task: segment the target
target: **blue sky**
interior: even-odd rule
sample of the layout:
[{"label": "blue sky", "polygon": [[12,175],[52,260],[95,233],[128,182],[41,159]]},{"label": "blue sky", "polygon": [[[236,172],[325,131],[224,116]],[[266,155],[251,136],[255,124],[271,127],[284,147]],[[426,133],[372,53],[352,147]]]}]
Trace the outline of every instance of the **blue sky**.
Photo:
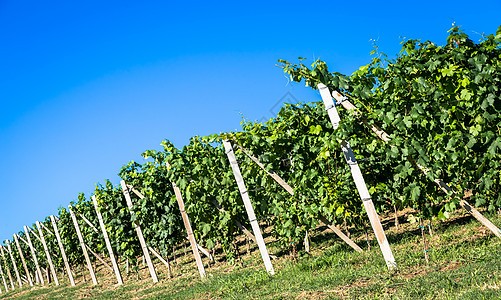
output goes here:
[{"label": "blue sky", "polygon": [[401,38],[417,38],[443,44],[452,23],[456,22],[474,40],[481,39],[481,33],[494,33],[501,22],[501,1],[429,1],[409,2],[399,1],[313,2],[277,1],[272,3],[262,2],[191,2],[87,1],[76,4],[71,1],[19,1],[1,0],[0,5],[0,158],[1,162],[0,183],[1,190],[0,241],[8,240],[23,227],[57,212],[57,207],[66,206],[82,191],[88,196],[96,184],[108,178],[115,183],[119,182],[117,174],[122,165],[132,160],[143,162],[140,154],[147,149],[161,149],[160,142],[167,138],[180,148],[194,135],[204,135],[238,129],[243,116],[253,121],[272,117],[276,104],[295,99],[309,102],[321,99],[315,92],[299,84],[290,84],[276,65],[278,59],[296,60],[298,56],[306,57],[308,63],[319,57],[327,62],[331,70],[349,74],[369,62],[373,40],[377,40],[380,50],[393,57],[399,52]]}]

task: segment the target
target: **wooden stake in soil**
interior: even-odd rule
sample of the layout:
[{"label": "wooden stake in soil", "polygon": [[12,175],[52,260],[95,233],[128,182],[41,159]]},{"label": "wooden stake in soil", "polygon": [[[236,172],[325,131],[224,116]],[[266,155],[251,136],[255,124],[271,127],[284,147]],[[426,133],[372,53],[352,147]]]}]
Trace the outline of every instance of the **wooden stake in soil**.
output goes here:
[{"label": "wooden stake in soil", "polygon": [[31,287],[32,285],[33,287],[33,282],[25,260],[24,255],[21,248],[19,243],[17,234],[14,234],[13,237],[21,259],[28,281]]},{"label": "wooden stake in soil", "polygon": [[399,228],[399,221],[397,211],[396,205],[394,205],[393,208],[394,208],[394,212],[395,226],[398,231]]},{"label": "wooden stake in soil", "polygon": [[29,248],[32,255],[32,257],[36,267],[36,272],[38,275],[39,280],[42,286],[44,285],[44,282],[40,268],[37,257],[35,253],[35,250],[31,241],[31,239],[28,228],[27,226],[24,226],[25,233]]},{"label": "wooden stake in soil", "polygon": [[[367,213],[372,227],[374,231],[381,250],[385,259],[387,266],[390,270],[397,268],[396,262],[386,236],[377,214],[370,194],[368,190],[359,166],[354,154],[348,141],[344,140],[341,144],[341,148],[347,163],[348,164],[357,189],[362,202]],[[340,118],[328,88],[324,85],[320,83],[318,87],[319,90],[334,129],[339,127]]]},{"label": "wooden stake in soil", "polygon": [[427,265],[429,262],[428,250],[426,244],[425,231],[422,220],[423,219],[419,218],[419,226],[421,230],[421,233],[423,241],[423,247],[424,255]]},{"label": "wooden stake in soil", "polygon": [[53,228],[58,244],[63,260],[69,280],[72,286],[75,286],[75,284],[73,276],[72,271],[69,265],[64,247],[62,243],[58,228],[56,223],[55,218],[52,214],[50,217]]},{"label": "wooden stake in soil", "polygon": [[173,259],[175,263],[176,267],[178,267],[178,264],[175,252],[175,248],[174,246],[172,247]]},{"label": "wooden stake in soil", "polygon": [[[105,261],[101,257],[101,256],[96,253],[87,245],[85,245],[85,246],[90,253],[106,267],[112,272],[114,272],[114,269]],[[96,261],[94,261],[94,268],[96,271],[97,273]]]},{"label": "wooden stake in soil", "polygon": [[85,274],[84,269],[85,271],[85,266],[82,260],[81,269],[82,277],[84,284],[86,281]]},{"label": "wooden stake in soil", "polygon": [[20,287],[22,287],[22,283],[17,266],[17,265],[13,256],[10,244],[10,241],[7,240],[6,242],[8,251],[13,265],[16,276],[19,286]]},{"label": "wooden stake in soil", "polygon": [[204,268],[202,261],[193,232],[191,226],[188,216],[186,212],[184,202],[180,190],[173,182],[172,184],[175,194],[185,227],[187,232],[189,241],[191,246],[201,278],[205,278],[206,276]]},{"label": "wooden stake in soil", "polygon": [[104,238],[108,252],[110,256],[111,262],[113,266],[113,269],[117,279],[118,285],[122,285],[123,283],[122,277],[117,263],[115,257],[106,229],[102,216],[98,208],[98,204],[96,196],[93,195],[91,198],[93,202],[99,222]]},{"label": "wooden stake in soil", "polygon": [[247,188],[246,187],[237,162],[233,148],[230,142],[226,140],[227,141],[223,141],[224,148],[227,155],[235,178],[246,210],[249,218],[250,223],[260,251],[265,267],[267,271],[270,275],[274,275],[274,270],[270,260],[269,254],[263,239],[261,231],[257,220],[249,197]]},{"label": "wooden stake in soil", "polygon": [[15,288],[14,281],[11,274],[10,269],[8,267],[6,258],[5,258],[3,246],[0,246],[0,249],[2,257],[5,263],[5,268],[8,275],[9,280],[11,285],[12,290],[16,289]]},{"label": "wooden stake in soil", "polygon": [[243,261],[242,261],[238,247],[237,241],[235,239],[233,242],[234,249],[236,254],[237,254],[237,258],[239,262],[241,267],[243,267]]},{"label": "wooden stake in soil", "polygon": [[2,264],[0,261],[0,272],[2,279],[4,285],[7,292],[8,292],[8,287],[4,274],[2,266]]},{"label": "wooden stake in soil", "polygon": [[430,237],[433,237],[432,221],[432,220],[430,218],[428,226]]},{"label": "wooden stake in soil", "polygon": [[43,246],[45,251],[47,260],[49,264],[50,270],[57,287],[59,284],[59,283],[55,269],[49,252],[44,236],[42,229],[41,223],[38,220],[36,223],[42,243]]},{"label": "wooden stake in soil", "polygon": [[[81,248],[83,252],[87,266],[87,267],[89,271],[94,285],[97,285],[97,280],[88,254],[85,243],[82,236],[78,222],[74,213],[70,205],[69,207],[69,211],[79,240]],[[84,281],[85,283],[85,280],[84,269],[82,265],[82,272]]]},{"label": "wooden stake in soil", "polygon": [[171,271],[170,262],[169,264],[168,257],[166,259],[168,260],[166,260],[155,250],[152,247],[148,246],[149,251],[153,253],[160,261],[165,264],[168,270],[168,277],[169,279],[172,278]]},{"label": "wooden stake in soil", "polygon": [[304,242],[305,252],[309,253],[310,249],[309,240],[308,231],[306,231],[305,236]]},{"label": "wooden stake in soil", "polygon": [[[149,271],[151,276],[154,283],[157,283],[158,281],[157,275],[153,264],[150,257],[144,237],[141,229],[137,221],[132,221],[137,234],[142,250],[147,262]],[[127,186],[124,180],[122,180],[121,183],[122,190],[126,200],[129,210],[131,217],[135,214],[133,210],[133,206],[128,187]]]}]

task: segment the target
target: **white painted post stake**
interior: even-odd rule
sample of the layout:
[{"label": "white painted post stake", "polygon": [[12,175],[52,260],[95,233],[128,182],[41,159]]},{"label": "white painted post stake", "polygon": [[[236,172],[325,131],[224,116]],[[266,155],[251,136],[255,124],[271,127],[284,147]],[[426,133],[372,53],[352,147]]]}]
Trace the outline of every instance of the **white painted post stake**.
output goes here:
[{"label": "white painted post stake", "polygon": [[[140,227],[137,223],[135,220],[133,223],[144,255],[147,261],[147,264],[152,278],[154,283],[157,283],[158,281],[157,275],[153,264],[150,257],[145,240]],[[124,180],[122,180],[121,185],[131,216],[133,216],[134,212],[132,208],[133,205],[132,202],[128,188]]]},{"label": "white painted post stake", "polygon": [[102,216],[98,208],[98,204],[96,196],[93,195],[91,198],[93,202],[102,232],[103,234],[107,249],[109,253],[114,272],[116,275],[118,285],[122,285],[123,283],[119,267],[116,261],[115,257],[106,229]]},{"label": "white painted post stake", "polygon": [[35,253],[35,250],[31,241],[31,239],[28,228],[27,226],[24,226],[24,228],[29,247],[32,255],[32,257],[36,267],[36,274],[38,274],[38,278],[39,278],[42,285],[42,286],[45,284],[43,278],[38,261],[37,257]]},{"label": "white painted post stake", "polygon": [[[86,261],[87,266],[89,271],[94,285],[97,285],[97,280],[87,251],[86,246],[81,233],[80,228],[75,215],[71,208],[71,206],[69,206],[69,211],[76,230],[79,241]],[[84,271],[82,268],[82,275]]]},{"label": "white painted post stake", "polygon": [[189,241],[194,255],[201,278],[205,278],[206,275],[202,260],[197,246],[198,246],[194,236],[188,216],[186,212],[184,202],[179,188],[173,182],[172,185],[175,193],[178,204],[182,217],[185,227],[187,231]]},{"label": "white painted post stake", "polygon": [[2,277],[3,283],[7,292],[8,292],[8,287],[4,274],[1,262],[0,263],[0,273]]},{"label": "white painted post stake", "polygon": [[[362,174],[354,154],[348,141],[344,140],[341,144],[341,149],[348,164],[353,178],[361,199],[369,218],[371,225],[373,229],[387,265],[390,270],[397,267],[392,251],[390,247],[376,211]],[[318,87],[319,90],[334,129],[339,127],[340,118],[328,88],[319,82]]]},{"label": "white painted post stake", "polygon": [[274,275],[274,270],[270,260],[270,258],[257,220],[244,181],[234,153],[233,147],[229,141],[223,141],[224,148],[227,155],[235,178],[247,213],[249,218],[250,223],[260,251],[265,267],[267,271],[270,275]]},{"label": "white painted post stake", "polygon": [[24,255],[20,246],[17,234],[14,234],[13,237],[17,248],[23,265],[27,278],[29,282],[30,286],[33,286],[33,282],[25,260]]},{"label": "white painted post stake", "polygon": [[10,241],[7,240],[6,242],[8,251],[13,265],[17,280],[20,287],[22,287],[22,282],[19,273],[18,268],[17,270],[17,265],[13,256],[10,244]]},{"label": "white painted post stake", "polygon": [[149,251],[150,251],[168,268],[168,278],[170,278],[172,277],[171,273],[171,269],[170,265],[168,261],[168,256],[166,261],[157,251],[155,251],[152,247],[148,246]]},{"label": "white painted post stake", "polygon": [[[12,289],[13,291],[15,288],[15,286],[12,277],[11,273],[7,265],[6,266],[6,271],[8,275],[9,279]],[[7,263],[7,261],[4,254],[3,246],[0,246],[0,249],[2,257],[5,263]]]},{"label": "white painted post stake", "polygon": [[65,251],[60,236],[58,228],[56,223],[55,218],[52,214],[50,217],[53,228],[58,244],[65,265],[66,271],[68,275],[69,280],[72,286],[75,286],[75,284],[71,269],[69,265]]},{"label": "white painted post stake", "polygon": [[59,284],[59,283],[55,269],[45,240],[43,232],[41,223],[38,220],[36,223],[39,233],[41,241],[45,251],[47,260],[49,264],[50,270],[54,279],[56,286],[60,285]]}]

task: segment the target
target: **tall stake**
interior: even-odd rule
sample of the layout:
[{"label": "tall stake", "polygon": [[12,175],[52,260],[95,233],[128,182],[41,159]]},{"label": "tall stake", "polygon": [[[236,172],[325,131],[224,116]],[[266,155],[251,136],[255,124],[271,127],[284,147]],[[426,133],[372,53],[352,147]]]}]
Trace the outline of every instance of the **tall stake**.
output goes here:
[{"label": "tall stake", "polygon": [[27,278],[29,282],[30,286],[33,286],[32,278],[27,266],[22,250],[19,243],[17,234],[14,234],[13,237],[17,248],[23,265],[26,275]]},{"label": "tall stake", "polygon": [[61,240],[58,228],[55,219],[53,215],[50,216],[51,221],[57,240],[60,250],[65,266],[68,276],[70,282],[72,286],[75,286],[75,284],[72,272],[68,262],[65,250]]},{"label": "tall stake", "polygon": [[[8,275],[9,279],[12,289],[13,291],[15,288],[15,287],[12,277],[11,273],[7,265],[6,266],[6,271]],[[2,257],[5,263],[7,262],[5,257],[4,255],[3,246],[0,246],[0,249]]]},{"label": "tall stake", "polygon": [[428,251],[426,243],[425,231],[424,228],[422,219],[420,216],[419,221],[419,226],[421,230],[421,233],[423,241],[423,248],[425,260],[428,265],[429,262],[429,258]]},{"label": "tall stake", "polygon": [[[389,269],[396,269],[397,266],[391,249],[390,247],[376,211],[359,166],[354,154],[348,141],[344,140],[341,144],[341,149],[348,164],[358,192],[369,218],[372,227],[374,231],[381,250],[385,259],[387,265]],[[339,127],[340,118],[328,88],[323,84],[319,82],[318,87],[319,90],[334,129]]]},{"label": "tall stake", "polygon": [[102,216],[98,208],[98,204],[96,196],[91,196],[96,211],[101,229],[103,234],[107,249],[109,253],[114,272],[116,275],[117,280],[119,285],[123,285],[123,282],[118,264],[117,264],[109,238],[106,229]]},{"label": "tall stake", "polygon": [[265,267],[267,271],[270,275],[274,275],[274,271],[269,255],[268,251],[264,242],[260,228],[254,212],[252,204],[239,167],[235,155],[233,148],[230,142],[226,140],[227,141],[223,141],[224,148],[227,155],[235,178],[247,213],[250,221],[251,226],[253,230]]},{"label": "tall stake", "polygon": [[[136,220],[135,222],[134,220],[133,225],[136,231],[143,253],[147,261],[148,267],[152,278],[154,283],[157,283],[158,281],[157,275],[153,264],[151,260],[143,234],[141,229]],[[121,186],[132,218],[133,214],[134,216],[133,206],[129,191],[127,186],[124,180],[121,180]]]},{"label": "tall stake", "polygon": [[34,262],[36,267],[36,273],[37,273],[40,280],[40,282],[42,285],[43,286],[45,284],[43,278],[41,271],[36,254],[35,255],[35,250],[31,241],[31,239],[28,228],[27,226],[24,226],[24,228],[28,244]]},{"label": "tall stake", "polygon": [[184,202],[180,191],[178,187],[173,183],[172,184],[175,193],[178,204],[182,217],[185,227],[187,231],[189,241],[196,261],[200,276],[205,279],[206,275],[202,261],[193,232],[191,226],[188,216],[185,210]]},{"label": "tall stake", "polygon": [[[75,215],[71,208],[71,206],[69,206],[70,215],[77,233],[78,238],[85,258],[86,263],[88,268],[94,285],[97,285],[97,280],[87,251],[85,243],[82,236],[80,228]],[[84,282],[85,281],[84,268],[82,268],[82,274],[84,278]],[[82,264],[83,266],[83,261]]]},{"label": "tall stake", "polygon": [[22,283],[17,266],[17,265],[13,256],[10,244],[10,241],[7,240],[6,242],[8,251],[13,265],[17,280],[20,287],[22,287]]},{"label": "tall stake", "polygon": [[39,232],[40,238],[42,242],[46,255],[47,260],[49,264],[49,267],[57,287],[59,284],[59,283],[55,269],[49,252],[44,236],[41,224],[38,220],[36,223]]},{"label": "tall stake", "polygon": [[8,292],[8,287],[4,274],[1,262],[0,263],[0,272],[3,282],[4,285],[7,292]]}]

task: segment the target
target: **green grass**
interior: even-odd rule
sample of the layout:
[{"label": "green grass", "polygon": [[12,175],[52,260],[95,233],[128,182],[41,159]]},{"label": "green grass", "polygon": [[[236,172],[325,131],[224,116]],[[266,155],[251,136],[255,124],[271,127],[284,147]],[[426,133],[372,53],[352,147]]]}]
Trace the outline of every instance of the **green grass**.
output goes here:
[{"label": "green grass", "polygon": [[[437,299],[501,299],[501,241],[469,216],[459,215],[450,221],[434,225],[435,234],[431,238],[427,232],[430,262],[425,264],[421,234],[417,225],[405,223],[398,232],[388,221],[385,226],[398,266],[398,271],[388,271],[376,243],[368,250],[364,235],[359,232],[351,232],[360,238],[354,240],[367,251],[362,254],[356,253],[342,243],[329,231],[320,229],[312,235],[312,254],[301,254],[297,261],[292,261],[287,254],[273,261],[276,275],[270,276],[264,271],[258,251],[255,247],[250,255],[242,255],[243,265],[237,264],[229,267],[225,262],[220,262],[207,271],[209,278],[203,281],[198,278],[196,268],[189,256],[179,258],[179,265],[174,271],[175,279],[168,280],[163,269],[159,270],[160,283],[152,284],[144,269],[140,280],[130,277],[122,287],[114,286],[112,279],[101,276],[99,285],[93,286],[88,282],[70,288],[66,281],[60,286],[25,288],[0,294],[0,297],[22,299],[50,299],[54,298],[73,299],[77,298],[116,299],[142,298],[147,299]],[[487,215],[497,226],[501,226],[501,216]],[[281,251],[271,243],[270,249],[273,254]],[[239,249],[244,252],[245,245]]]}]

